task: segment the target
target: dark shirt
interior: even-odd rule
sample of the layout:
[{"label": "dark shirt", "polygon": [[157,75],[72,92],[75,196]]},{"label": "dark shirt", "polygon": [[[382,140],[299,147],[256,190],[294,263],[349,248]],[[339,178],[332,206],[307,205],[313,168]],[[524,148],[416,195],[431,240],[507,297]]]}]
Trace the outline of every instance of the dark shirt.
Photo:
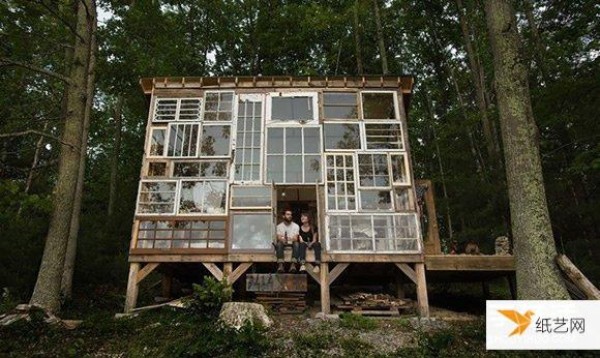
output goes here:
[{"label": "dark shirt", "polygon": [[317,227],[313,225],[312,230],[308,229],[310,230],[307,232],[304,231],[301,225],[300,227],[299,234],[303,241],[307,243],[309,243],[313,241],[313,231],[315,234],[318,233],[318,229]]}]

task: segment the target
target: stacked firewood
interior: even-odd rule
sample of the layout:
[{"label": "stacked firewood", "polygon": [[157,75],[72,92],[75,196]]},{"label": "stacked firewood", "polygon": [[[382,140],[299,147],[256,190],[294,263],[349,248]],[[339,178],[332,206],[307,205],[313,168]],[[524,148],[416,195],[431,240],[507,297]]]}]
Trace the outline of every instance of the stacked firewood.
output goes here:
[{"label": "stacked firewood", "polygon": [[306,302],[305,293],[289,292],[275,292],[271,293],[265,292],[257,292],[255,301],[270,309],[271,311],[281,313],[302,313],[306,308]]},{"label": "stacked firewood", "polygon": [[408,299],[402,299],[394,297],[388,294],[359,292],[346,294],[338,294],[340,299],[339,303],[334,306],[338,309],[345,311],[351,311],[356,313],[378,315],[394,315],[399,314],[399,310],[404,310],[412,308],[414,306],[412,301]]}]

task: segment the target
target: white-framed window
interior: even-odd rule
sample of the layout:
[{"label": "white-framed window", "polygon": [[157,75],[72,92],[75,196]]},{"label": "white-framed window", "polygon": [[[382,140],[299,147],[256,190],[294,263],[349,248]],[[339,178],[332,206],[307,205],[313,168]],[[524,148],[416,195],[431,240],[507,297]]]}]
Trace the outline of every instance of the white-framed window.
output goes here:
[{"label": "white-framed window", "polygon": [[412,213],[392,214],[363,214],[337,213],[327,215],[327,237],[326,244],[328,252],[337,253],[345,252],[364,253],[417,253],[421,251],[420,243],[419,228],[416,214]]},{"label": "white-framed window", "polygon": [[212,124],[203,123],[202,128],[202,135],[200,147],[200,156],[205,157],[229,157],[231,152],[231,124]]},{"label": "white-framed window", "polygon": [[323,124],[324,138],[324,146],[326,151],[347,150],[361,150],[361,125],[357,122],[326,122]]},{"label": "white-framed window", "polygon": [[367,122],[363,123],[364,129],[364,134],[365,142],[364,147],[368,150],[375,150],[379,151],[384,150],[404,150],[404,145],[403,140],[401,123],[399,121],[394,123],[388,122],[379,122],[371,123]]},{"label": "white-framed window", "polygon": [[233,209],[267,209],[271,208],[272,202],[272,188],[269,186],[245,185],[233,185],[231,188],[231,203],[230,207]]},{"label": "white-framed window", "polygon": [[396,120],[400,118],[398,104],[397,92],[393,91],[361,91],[361,97],[362,119],[367,121],[372,120]]},{"label": "white-framed window", "polygon": [[359,180],[358,184],[360,188],[367,188],[371,189],[375,188],[390,189],[390,178],[388,156],[386,153],[358,153],[357,157]]},{"label": "white-framed window", "polygon": [[251,251],[273,251],[272,243],[274,235],[273,222],[273,217],[271,211],[259,211],[249,212],[237,211],[231,213],[231,224],[232,228],[230,237],[231,249],[240,251],[244,250]]},{"label": "white-framed window", "polygon": [[361,211],[394,211],[391,192],[390,190],[370,189],[359,189],[360,207]]},{"label": "white-framed window", "polygon": [[168,136],[167,157],[198,157],[199,126],[199,124],[195,123],[169,123],[168,130]]},{"label": "white-framed window", "polygon": [[307,123],[318,123],[318,92],[274,92],[268,94],[267,101],[267,122],[274,124],[280,123],[283,124],[289,124],[290,122]]},{"label": "white-framed window", "polygon": [[269,182],[293,184],[313,184],[317,182],[322,182],[321,167],[321,126],[301,126],[296,127],[267,127],[266,181]]},{"label": "white-framed window", "polygon": [[325,154],[326,170],[326,184],[327,202],[326,207],[328,211],[356,211],[357,206],[355,180],[355,173],[354,158],[353,154]]},{"label": "white-framed window", "polygon": [[155,101],[154,112],[152,122],[185,121],[197,121],[201,120],[202,98],[156,98]]},{"label": "white-framed window", "polygon": [[264,95],[251,94],[253,95],[239,95],[238,108],[238,113],[236,127],[236,140],[234,180],[237,182],[261,182],[262,157],[263,153],[262,148],[262,135],[263,103]]},{"label": "white-framed window", "polygon": [[232,91],[206,91],[204,98],[205,102],[204,111],[204,121],[231,121],[233,118],[234,103],[235,93]]},{"label": "white-framed window", "polygon": [[391,166],[392,177],[392,181],[394,185],[411,185],[411,181],[408,169],[408,157],[406,153],[401,153],[399,154],[390,154]]},{"label": "white-framed window", "polygon": [[150,130],[150,135],[148,143],[147,154],[147,158],[156,158],[165,156],[167,133],[168,127],[151,127]]},{"label": "white-framed window", "polygon": [[228,172],[229,162],[225,160],[203,160],[199,161],[173,161],[173,170],[172,177],[205,178],[228,178],[229,174]]},{"label": "white-framed window", "polygon": [[175,180],[141,180],[139,185],[136,214],[139,215],[171,215],[175,214],[175,208],[178,182]]},{"label": "white-framed window", "polygon": [[331,119],[350,120],[359,118],[358,97],[357,92],[323,92],[322,95],[323,113],[322,117],[327,120]]},{"label": "white-framed window", "polygon": [[227,194],[228,184],[227,180],[181,180],[178,210],[178,215],[227,215]]}]

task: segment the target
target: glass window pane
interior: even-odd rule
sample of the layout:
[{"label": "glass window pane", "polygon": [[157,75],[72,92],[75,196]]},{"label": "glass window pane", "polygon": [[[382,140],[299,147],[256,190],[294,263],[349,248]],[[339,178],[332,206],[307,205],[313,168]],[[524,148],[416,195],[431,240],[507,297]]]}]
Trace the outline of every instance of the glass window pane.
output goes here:
[{"label": "glass window pane", "polygon": [[179,213],[183,214],[194,213],[217,214],[224,214],[226,201],[226,181],[182,181],[182,187],[180,197],[180,202]]},{"label": "glass window pane", "polygon": [[320,173],[321,163],[321,157],[314,155],[307,155],[304,159],[304,163],[305,167],[304,169],[305,175],[304,182],[307,183],[316,182],[320,182],[321,177]]},{"label": "glass window pane", "polygon": [[406,188],[396,187],[398,188],[394,188],[394,194],[396,206],[396,210],[403,210],[401,211],[409,210],[413,210],[411,199],[412,194],[412,190],[410,187]]},{"label": "glass window pane", "polygon": [[282,154],[283,152],[283,128],[269,128],[268,131],[267,149],[267,153]]},{"label": "glass window pane", "polygon": [[166,129],[162,129],[153,128],[151,132],[151,142],[150,147],[149,156],[163,156],[164,154],[165,145]]},{"label": "glass window pane", "polygon": [[307,154],[307,153],[320,154],[321,150],[321,146],[320,129],[312,127],[314,128],[303,128],[304,140],[304,153]]},{"label": "glass window pane", "polygon": [[175,197],[176,183],[174,182],[158,182],[147,181],[141,183],[141,185],[138,200],[138,213],[152,213],[156,214],[169,213],[173,213]]},{"label": "glass window pane", "polygon": [[267,182],[271,183],[272,182],[280,183],[283,182],[283,161],[284,155],[267,155]]},{"label": "glass window pane", "polygon": [[179,116],[178,120],[185,121],[196,121],[200,120],[201,108],[201,99],[193,98],[185,98],[180,100]]},{"label": "glass window pane", "polygon": [[366,210],[383,210],[388,211],[392,209],[391,195],[389,191],[367,190],[360,190],[360,203],[361,209]]},{"label": "glass window pane", "polygon": [[272,96],[272,101],[271,120],[313,120],[313,115],[312,96],[298,96],[294,97]]},{"label": "glass window pane", "polygon": [[230,152],[230,139],[231,125],[204,125],[203,128],[201,151],[201,156],[229,156]]},{"label": "glass window pane", "polygon": [[271,207],[271,201],[272,192],[271,187],[240,186],[232,186],[232,207]]},{"label": "glass window pane", "polygon": [[408,184],[409,182],[406,165],[405,159],[404,155],[391,155],[392,170],[393,182],[396,184]]},{"label": "glass window pane", "polygon": [[197,156],[197,144],[199,125],[197,124],[170,124],[170,131],[168,147],[168,156],[177,157],[193,157]]},{"label": "glass window pane", "polygon": [[399,123],[390,124],[384,123],[367,123],[365,126],[365,132],[367,147],[367,149],[403,149],[402,137]]},{"label": "glass window pane", "polygon": [[302,128],[285,128],[285,141],[286,147],[285,154],[298,154],[302,153]]},{"label": "glass window pane", "polygon": [[177,103],[178,103],[177,99],[157,99],[156,101],[154,114],[153,121],[172,121],[176,119]]},{"label": "glass window pane", "polygon": [[286,155],[285,158],[286,163],[285,178],[285,183],[303,183],[302,172],[303,172],[302,157],[301,155]]},{"label": "glass window pane", "polygon": [[233,92],[206,92],[205,97],[205,102],[204,121],[229,121],[232,119],[233,101],[234,96]]},{"label": "glass window pane", "polygon": [[353,93],[345,93],[325,92],[323,95],[324,119],[354,119],[358,118],[357,94]]},{"label": "glass window pane", "polygon": [[360,131],[359,124],[337,123],[324,123],[325,148],[326,150],[333,149],[361,149],[360,140]]},{"label": "glass window pane", "polygon": [[363,119],[396,119],[396,114],[394,102],[394,93],[362,93],[363,109]]},{"label": "glass window pane", "polygon": [[167,164],[166,162],[150,162],[148,166],[148,170],[147,175],[149,177],[153,177],[166,176]]},{"label": "glass window pane", "polygon": [[272,228],[273,222],[271,213],[251,214],[236,214],[232,215],[232,221],[233,231],[231,239],[232,245],[232,249],[237,250],[249,249],[252,250],[271,250],[273,239]]},{"label": "glass window pane", "polygon": [[385,187],[389,186],[390,182],[387,158],[387,154],[359,154],[358,158],[360,181],[360,185],[364,187]]},{"label": "glass window pane", "polygon": [[261,115],[262,101],[254,101],[241,99],[238,106],[237,137],[235,156],[235,161],[236,165],[235,176],[235,181],[256,181],[260,180],[260,167],[262,155],[261,137],[262,137],[261,125],[262,119]]}]

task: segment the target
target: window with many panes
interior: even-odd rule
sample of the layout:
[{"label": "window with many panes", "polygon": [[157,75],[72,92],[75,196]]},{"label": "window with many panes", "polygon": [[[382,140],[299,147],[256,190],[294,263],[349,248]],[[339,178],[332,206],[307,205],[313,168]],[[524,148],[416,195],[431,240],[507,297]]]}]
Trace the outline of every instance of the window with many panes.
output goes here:
[{"label": "window with many panes", "polygon": [[229,162],[222,160],[219,161],[215,160],[209,161],[175,161],[173,164],[173,170],[172,177],[190,177],[213,178],[228,178],[228,170]]},{"label": "window with many panes", "polygon": [[226,225],[226,220],[200,220],[194,221],[180,220],[172,221],[141,221],[139,228],[136,248],[145,249],[225,249]]},{"label": "window with many panes", "polygon": [[319,127],[271,127],[267,129],[267,174],[266,176],[267,182],[284,183],[310,183],[321,182],[321,136]]},{"label": "window with many panes", "polygon": [[205,94],[204,121],[231,121],[233,117],[234,92],[217,92],[207,91]]},{"label": "window with many panes", "polygon": [[169,123],[169,137],[167,151],[167,156],[172,157],[196,157],[198,153],[197,149],[198,147],[199,124],[193,124]]},{"label": "window with many panes", "polygon": [[235,159],[235,168],[234,179],[237,181],[260,181],[261,177],[262,137],[262,95],[246,96],[240,95],[238,106],[236,146]]},{"label": "window with many panes", "polygon": [[328,218],[328,250],[332,252],[419,252],[419,239],[417,218],[416,214],[331,214]]},{"label": "window with many panes", "polygon": [[354,159],[352,154],[326,154],[326,161],[327,205],[327,210],[332,211],[356,210],[356,204],[355,171],[353,163]]}]

